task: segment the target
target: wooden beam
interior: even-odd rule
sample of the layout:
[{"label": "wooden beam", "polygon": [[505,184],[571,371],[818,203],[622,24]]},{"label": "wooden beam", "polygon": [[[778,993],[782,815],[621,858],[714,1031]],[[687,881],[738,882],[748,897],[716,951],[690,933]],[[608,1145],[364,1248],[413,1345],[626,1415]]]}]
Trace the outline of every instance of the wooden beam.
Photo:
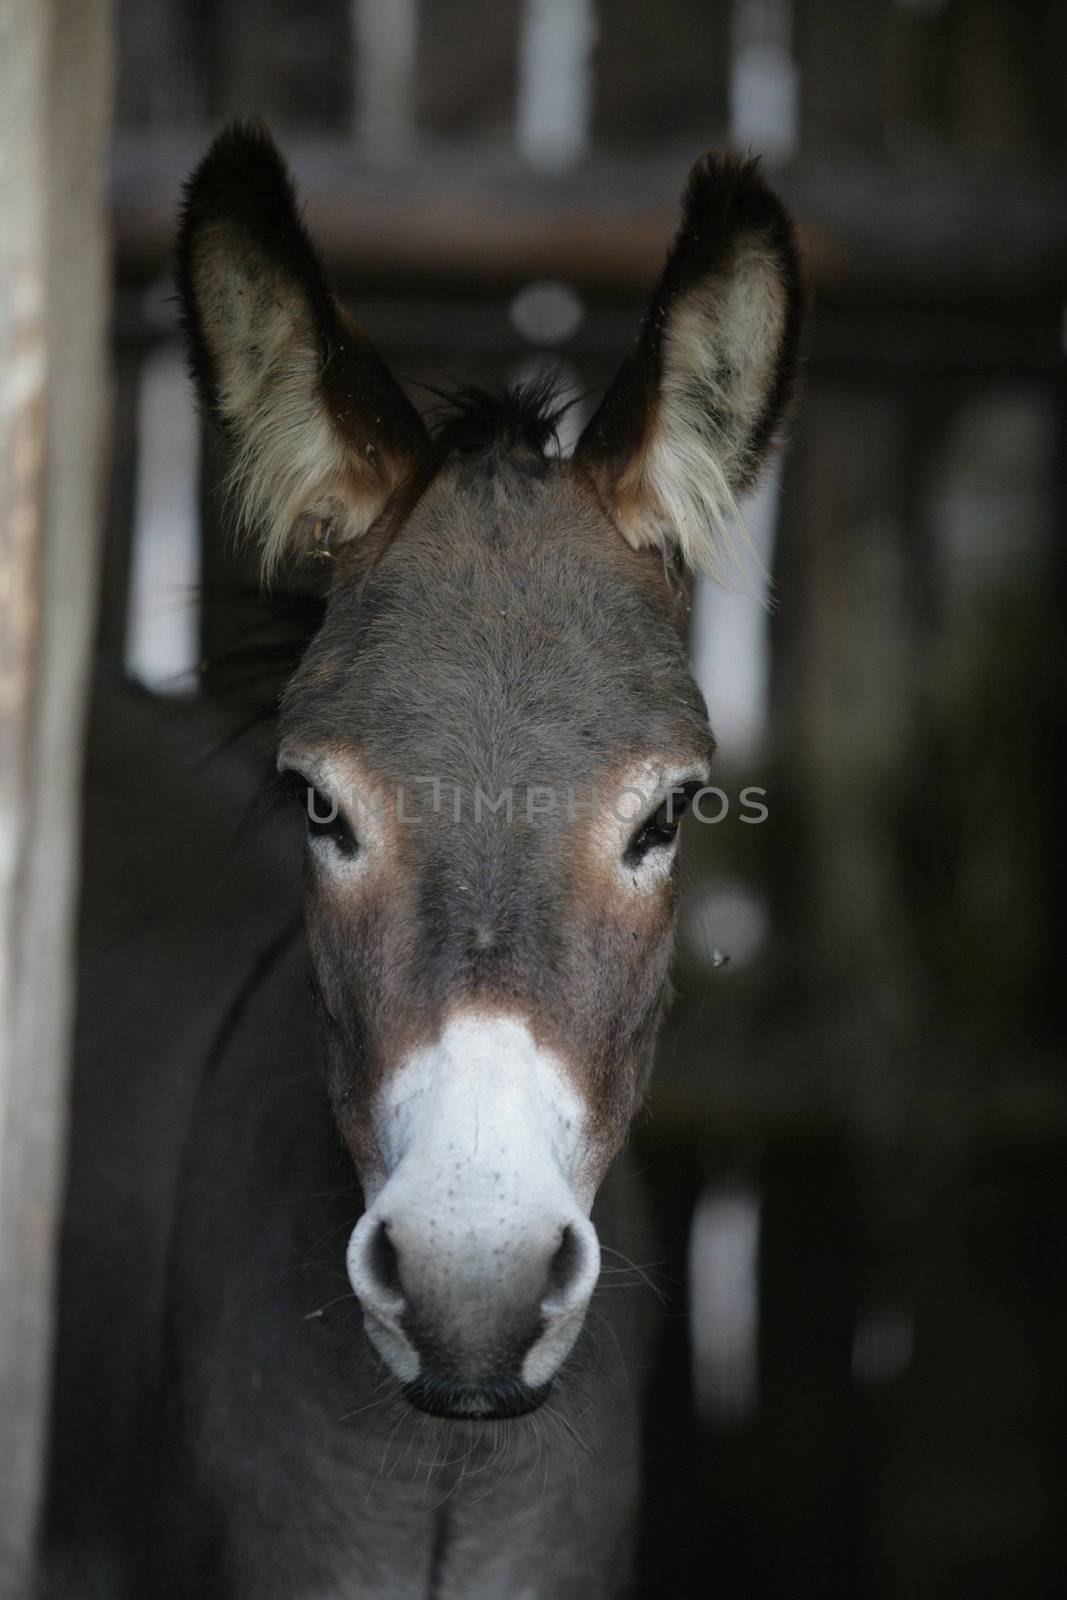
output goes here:
[{"label": "wooden beam", "polygon": [[110,9],[105,0],[8,0],[0,12],[0,392],[0,1440],[0,1600],[23,1600],[36,1592],[35,1551],[43,1478],[53,1326],[54,1246],[63,1164],[69,1043],[73,1006],[73,937],[77,887],[82,737],[94,613],[104,420],[108,410],[107,366],[108,264],[104,170],[110,103]]},{"label": "wooden beam", "polygon": [[[644,294],[657,272],[678,217],[677,203],[690,157],[620,160],[600,156],[555,176],[531,171],[510,157],[477,148],[426,151],[403,163],[372,162],[336,141],[293,142],[285,146],[307,199],[307,217],[336,270],[367,284],[503,288],[545,276],[564,277],[596,293],[625,296]],[[771,176],[798,214],[811,275],[819,294],[837,300],[930,305],[1060,303],[1067,274],[1067,192],[1053,177],[1030,170],[985,177],[957,164],[919,176],[881,162],[857,159],[847,163],[798,164]],[[120,269],[136,272],[166,271],[181,184],[208,140],[198,139],[146,137],[119,140],[113,153],[112,188]]]}]

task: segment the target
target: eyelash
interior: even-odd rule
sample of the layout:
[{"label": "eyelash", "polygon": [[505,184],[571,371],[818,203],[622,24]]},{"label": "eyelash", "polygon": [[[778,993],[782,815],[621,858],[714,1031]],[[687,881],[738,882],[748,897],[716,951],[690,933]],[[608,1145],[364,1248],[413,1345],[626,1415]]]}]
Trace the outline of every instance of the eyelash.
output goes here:
[{"label": "eyelash", "polygon": [[700,783],[693,782],[676,788],[662,803],[655,813],[644,821],[635,832],[627,848],[625,859],[629,865],[637,865],[653,849],[666,847],[674,842],[680,823],[694,796],[700,790]]},{"label": "eyelash", "polygon": [[299,772],[290,774],[290,792],[303,810],[308,837],[327,839],[343,856],[351,858],[358,852],[358,842],[350,826],[337,807]]}]

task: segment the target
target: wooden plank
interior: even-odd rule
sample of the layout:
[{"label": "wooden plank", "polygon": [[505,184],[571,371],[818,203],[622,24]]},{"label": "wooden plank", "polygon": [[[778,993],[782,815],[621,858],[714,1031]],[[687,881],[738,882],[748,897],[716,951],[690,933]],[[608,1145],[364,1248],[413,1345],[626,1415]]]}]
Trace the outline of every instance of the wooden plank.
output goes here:
[{"label": "wooden plank", "polygon": [[0,1527],[0,1598],[18,1600],[34,1592],[34,1552],[41,1491],[53,1319],[53,1247],[63,1158],[69,1038],[73,1004],[72,951],[80,814],[82,730],[94,607],[99,487],[107,397],[105,340],[108,288],[103,169],[108,126],[110,75],[109,10],[105,0],[10,0],[0,16],[0,284],[0,1035]]},{"label": "wooden plank", "polygon": [[847,152],[881,153],[886,147],[884,84],[888,25],[892,14],[887,0],[854,0],[846,7],[837,0],[807,0],[797,8],[796,42],[800,73],[801,138],[804,148],[819,154]]},{"label": "wooden plank", "polygon": [[[208,88],[213,76],[217,46],[213,30],[196,8],[181,5],[175,0],[138,0],[129,4],[115,3],[115,54],[120,67],[115,87],[115,123],[135,136],[143,129],[162,125],[183,128],[196,127],[208,114]],[[249,33],[260,33],[262,29],[250,26]]]},{"label": "wooden plank", "polygon": [[420,6],[416,57],[415,112],[421,139],[487,139],[506,146],[514,137],[518,45],[521,16],[520,0],[442,0]]},{"label": "wooden plank", "polygon": [[[562,174],[533,173],[506,155],[483,150],[432,150],[409,163],[376,163],[336,142],[290,141],[286,147],[308,202],[307,217],[336,270],[361,284],[459,286],[469,293],[558,275],[599,294],[643,294],[655,276],[678,217],[678,196],[695,150],[638,161],[598,157]],[[1038,299],[1059,307],[1067,268],[1067,192],[1053,174],[1016,169],[969,179],[966,169],[942,167],[911,178],[880,162],[825,160],[777,174],[774,180],[799,215],[811,279],[822,298],[897,304],[1011,304]],[[206,144],[206,138],[146,137],[119,141],[113,154],[113,195],[120,266],[130,272],[162,272],[168,262],[181,183]]]},{"label": "wooden plank", "polygon": [[[341,134],[350,126],[352,38],[348,7],[335,0],[302,0],[298,7],[285,0],[257,0],[254,7],[230,4],[206,7],[197,23],[207,100],[213,120],[219,123],[255,112],[270,121],[279,131],[299,128],[310,133]],[[179,4],[177,14],[187,26],[193,8]],[[175,63],[169,59],[163,71],[173,73]]]},{"label": "wooden plank", "polygon": [[3,10],[0,28],[0,144],[11,153],[0,169],[0,590],[0,1431],[0,1596],[12,1600],[29,1591],[30,1533],[36,1508],[25,1481],[39,1472],[41,1377],[35,1356],[27,1360],[26,1341],[41,1333],[36,1301],[27,1294],[29,1282],[39,1277],[50,1238],[41,1238],[24,1193],[25,1147],[37,1109],[19,1057],[20,922],[25,900],[22,866],[30,825],[32,727],[38,690],[39,617],[37,609],[44,494],[45,300],[44,158],[42,105],[46,46],[44,17],[31,0],[15,0]]},{"label": "wooden plank", "polygon": [[597,8],[599,39],[595,57],[596,81],[594,132],[596,145],[611,149],[646,152],[650,148],[705,147],[722,141],[729,122],[727,100],[730,53],[730,17],[727,5],[707,5],[704,0],[664,0],[652,7],[644,0],[601,0]]}]

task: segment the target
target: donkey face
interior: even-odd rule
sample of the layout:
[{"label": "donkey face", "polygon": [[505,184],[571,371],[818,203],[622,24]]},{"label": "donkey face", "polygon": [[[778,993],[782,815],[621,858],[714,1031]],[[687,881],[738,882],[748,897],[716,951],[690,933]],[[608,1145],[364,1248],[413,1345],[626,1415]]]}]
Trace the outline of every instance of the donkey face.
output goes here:
[{"label": "donkey face", "polygon": [[448,1416],[514,1415],[537,1404],[578,1335],[600,1264],[591,1203],[642,1092],[664,999],[676,896],[676,832],[689,792],[706,779],[712,748],[703,702],[685,663],[680,565],[714,566],[737,491],[750,484],[788,399],[796,357],[799,293],[790,225],[752,167],[704,159],[689,182],[682,228],[637,344],[568,462],[545,456],[552,420],[545,395],[468,396],[433,438],[334,298],[298,218],[287,173],[262,128],[225,133],[191,180],[179,246],[179,281],[195,375],[233,450],[234,482],[245,519],[262,537],[266,571],[329,526],[335,577],[325,621],[284,696],[278,761],[308,803],[306,911],[327,1044],[329,1094],[365,1191],[366,1208],[349,1241],[348,1269],[371,1339],[417,1405]]}]

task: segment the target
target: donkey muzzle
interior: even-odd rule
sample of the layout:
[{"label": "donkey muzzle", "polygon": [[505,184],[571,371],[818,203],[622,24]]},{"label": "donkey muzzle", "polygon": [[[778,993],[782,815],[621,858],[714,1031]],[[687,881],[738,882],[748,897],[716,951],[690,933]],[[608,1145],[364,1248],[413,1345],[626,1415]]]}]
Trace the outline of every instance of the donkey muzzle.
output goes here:
[{"label": "donkey muzzle", "polygon": [[418,1408],[442,1416],[488,1419],[520,1415],[540,1405],[558,1368],[576,1340],[599,1270],[599,1250],[593,1225],[576,1210],[566,1217],[522,1222],[516,1208],[506,1204],[481,1227],[460,1228],[426,1212],[404,1214],[390,1204],[389,1187],[355,1228],[348,1252],[348,1273],[364,1311],[367,1334]]},{"label": "donkey muzzle", "polygon": [[582,1175],[587,1156],[586,1109],[559,1060],[537,1043],[521,1018],[465,1011],[453,1015],[435,1042],[409,1058],[385,1084],[374,1106],[374,1136],[382,1168],[366,1188],[369,1206],[350,1237],[348,1275],[363,1308],[368,1336],[418,1406],[447,1416],[511,1416],[536,1405],[579,1334],[599,1271],[599,1245],[583,1201],[593,1198]]}]

